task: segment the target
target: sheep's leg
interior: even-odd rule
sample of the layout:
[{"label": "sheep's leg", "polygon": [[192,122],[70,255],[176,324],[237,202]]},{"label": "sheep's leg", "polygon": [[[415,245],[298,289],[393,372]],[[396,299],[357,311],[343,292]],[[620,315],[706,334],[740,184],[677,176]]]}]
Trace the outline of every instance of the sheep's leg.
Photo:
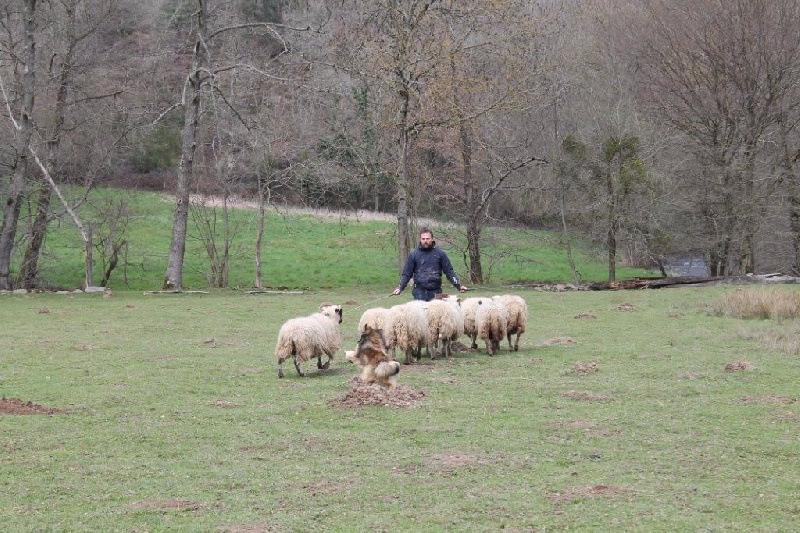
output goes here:
[{"label": "sheep's leg", "polygon": [[294,365],[299,376],[300,376],[302,377],[306,375],[302,372],[300,364],[297,358],[295,356],[294,361]]},{"label": "sheep's leg", "polygon": [[470,334],[469,336],[471,340],[471,348],[474,349],[478,349],[477,340],[477,333],[472,333],[474,334]]},{"label": "sheep's leg", "polygon": [[510,331],[507,333],[507,337],[509,348],[509,352],[514,351],[514,346],[513,348],[512,339],[513,333],[514,332]]},{"label": "sheep's leg", "polygon": [[497,339],[493,339],[491,342],[492,346],[492,354],[498,353],[500,350],[500,345],[501,341]]},{"label": "sheep's leg", "polygon": [[485,339],[486,351],[489,356],[493,356],[494,352],[493,351],[493,346],[492,342],[488,339]]},{"label": "sheep's leg", "polygon": [[284,377],[283,366],[285,359],[279,357],[278,362],[278,375],[279,379]]},{"label": "sheep's leg", "polygon": [[318,355],[317,358],[317,365],[318,369],[323,369],[321,370],[328,369],[329,367],[331,358],[329,354],[328,356],[328,360],[323,364],[321,359],[322,355]]},{"label": "sheep's leg", "polygon": [[520,332],[518,332],[516,336],[514,347],[514,351],[518,351],[519,349],[519,343],[520,337],[522,333]]},{"label": "sheep's leg", "polygon": [[446,358],[450,356],[452,354],[451,349],[451,344],[450,339],[442,339],[442,355]]}]

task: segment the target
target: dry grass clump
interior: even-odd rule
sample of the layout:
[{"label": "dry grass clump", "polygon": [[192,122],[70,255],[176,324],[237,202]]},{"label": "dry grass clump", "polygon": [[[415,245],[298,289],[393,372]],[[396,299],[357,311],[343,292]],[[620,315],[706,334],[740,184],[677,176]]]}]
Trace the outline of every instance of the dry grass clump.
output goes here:
[{"label": "dry grass clump", "polygon": [[755,365],[753,363],[746,361],[737,361],[735,362],[727,363],[724,368],[726,372],[751,371],[755,369]]},{"label": "dry grass clump", "polygon": [[748,288],[736,290],[721,297],[713,306],[714,313],[718,316],[729,316],[741,318],[776,319],[800,318],[800,295],[797,291],[781,290],[774,288]]},{"label": "dry grass clump", "polygon": [[596,362],[592,361],[588,362],[577,362],[573,364],[570,370],[570,373],[577,374],[586,374],[600,371]]}]

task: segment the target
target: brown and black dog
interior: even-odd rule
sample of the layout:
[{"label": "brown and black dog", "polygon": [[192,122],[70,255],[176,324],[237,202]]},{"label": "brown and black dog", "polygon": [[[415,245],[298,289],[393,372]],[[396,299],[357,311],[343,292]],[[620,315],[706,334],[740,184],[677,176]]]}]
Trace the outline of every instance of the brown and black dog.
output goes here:
[{"label": "brown and black dog", "polygon": [[346,358],[362,370],[361,379],[365,384],[377,383],[385,387],[392,389],[396,387],[397,375],[400,370],[400,363],[388,357],[382,330],[366,326],[357,344],[356,349],[346,351]]}]

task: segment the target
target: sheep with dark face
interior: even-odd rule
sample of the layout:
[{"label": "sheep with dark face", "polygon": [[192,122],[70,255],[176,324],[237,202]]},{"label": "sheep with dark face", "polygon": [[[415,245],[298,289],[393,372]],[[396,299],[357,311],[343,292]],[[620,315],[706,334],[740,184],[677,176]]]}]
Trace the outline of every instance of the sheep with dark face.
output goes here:
[{"label": "sheep with dark face", "polygon": [[[343,313],[341,306],[323,302],[320,306],[320,311],[309,316],[293,318],[286,321],[280,329],[276,346],[275,353],[278,359],[278,378],[284,378],[283,364],[289,357],[293,358],[295,367],[299,376],[304,376],[300,364],[316,357],[318,369],[327,369],[337,350],[341,347],[342,339],[339,325],[342,321]],[[327,356],[327,361],[323,364],[322,359],[323,355]]]},{"label": "sheep with dark face", "polygon": [[[527,303],[521,296],[509,294],[497,295],[492,297],[493,300],[501,303],[506,307],[508,320],[507,325],[507,336],[509,347],[509,351],[518,351],[520,336],[525,332],[527,323],[528,313]],[[512,344],[511,337],[516,334],[515,342]]]}]

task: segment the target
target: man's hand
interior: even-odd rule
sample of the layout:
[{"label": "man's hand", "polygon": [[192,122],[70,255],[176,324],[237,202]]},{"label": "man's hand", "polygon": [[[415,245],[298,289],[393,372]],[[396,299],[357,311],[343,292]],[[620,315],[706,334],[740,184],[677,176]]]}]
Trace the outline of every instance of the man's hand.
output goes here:
[{"label": "man's hand", "polygon": [[458,290],[463,293],[464,292],[465,292],[469,289],[466,286],[462,285],[461,285]]},{"label": "man's hand", "polygon": [[399,288],[395,288],[393,292],[392,291],[392,295],[399,295],[401,293],[401,289]]}]

